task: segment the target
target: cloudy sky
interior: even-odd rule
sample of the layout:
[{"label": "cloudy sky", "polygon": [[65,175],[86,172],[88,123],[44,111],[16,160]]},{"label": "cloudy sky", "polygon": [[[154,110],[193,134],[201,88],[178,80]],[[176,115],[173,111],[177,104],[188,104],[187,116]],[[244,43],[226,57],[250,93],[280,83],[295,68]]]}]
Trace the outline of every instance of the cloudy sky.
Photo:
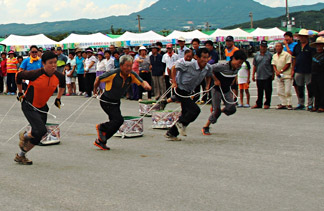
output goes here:
[{"label": "cloudy sky", "polygon": [[[51,22],[61,20],[73,20],[83,18],[100,18],[115,15],[127,15],[133,12],[136,12],[148,7],[158,0],[45,0],[0,0],[0,12],[1,16],[0,20],[0,24],[13,23],[36,23],[48,21]],[[285,6],[285,0],[255,0],[261,3],[272,7]],[[324,2],[324,0],[289,0],[290,6],[306,4],[313,4],[319,2]]]}]

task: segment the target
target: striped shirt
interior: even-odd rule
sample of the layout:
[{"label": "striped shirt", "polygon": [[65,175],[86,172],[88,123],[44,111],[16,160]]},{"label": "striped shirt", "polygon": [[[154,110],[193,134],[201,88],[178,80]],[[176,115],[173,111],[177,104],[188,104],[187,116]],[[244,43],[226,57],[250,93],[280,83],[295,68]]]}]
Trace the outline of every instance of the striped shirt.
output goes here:
[{"label": "striped shirt", "polygon": [[13,59],[8,58],[7,61],[7,73],[15,73],[17,72],[17,68],[18,60],[15,58],[11,58]]}]

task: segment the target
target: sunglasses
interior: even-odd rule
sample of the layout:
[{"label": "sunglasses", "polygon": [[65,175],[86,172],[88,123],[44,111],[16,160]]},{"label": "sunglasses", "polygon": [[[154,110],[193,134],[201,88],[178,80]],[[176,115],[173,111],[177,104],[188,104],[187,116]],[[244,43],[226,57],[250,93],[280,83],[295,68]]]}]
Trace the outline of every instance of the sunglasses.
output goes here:
[{"label": "sunglasses", "polygon": [[38,51],[31,51],[31,53],[38,53]]}]

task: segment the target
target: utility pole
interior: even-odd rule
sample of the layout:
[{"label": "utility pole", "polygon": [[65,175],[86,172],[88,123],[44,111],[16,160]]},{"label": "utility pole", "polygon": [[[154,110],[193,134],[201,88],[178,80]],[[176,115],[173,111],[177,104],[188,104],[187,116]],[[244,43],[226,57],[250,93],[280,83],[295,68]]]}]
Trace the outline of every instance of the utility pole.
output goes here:
[{"label": "utility pole", "polygon": [[286,0],[286,10],[287,24],[287,31],[291,31],[291,23],[289,15],[289,11],[288,0]]},{"label": "utility pole", "polygon": [[137,19],[135,20],[138,20],[138,24],[139,32],[141,32],[141,22],[140,21],[144,19],[140,17],[142,16],[138,15],[137,14]]},{"label": "utility pole", "polygon": [[210,26],[208,22],[206,22],[206,28],[208,32],[210,27]]},{"label": "utility pole", "polygon": [[251,30],[253,27],[253,13],[251,12],[250,11],[249,16],[251,19],[250,26],[251,24]]}]

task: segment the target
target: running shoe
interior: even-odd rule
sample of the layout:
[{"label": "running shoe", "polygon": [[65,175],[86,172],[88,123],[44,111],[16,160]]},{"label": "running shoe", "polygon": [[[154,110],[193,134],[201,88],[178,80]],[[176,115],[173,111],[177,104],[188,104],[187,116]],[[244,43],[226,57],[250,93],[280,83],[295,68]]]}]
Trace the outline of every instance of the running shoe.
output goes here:
[{"label": "running shoe", "polygon": [[307,109],[307,111],[311,111],[313,108],[313,106],[308,106]]},{"label": "running shoe", "polygon": [[96,139],[93,144],[102,150],[110,150],[109,146],[108,148],[107,145],[103,143],[97,139]]},{"label": "running shoe", "polygon": [[165,137],[166,138],[171,141],[181,141],[181,139],[173,135],[168,132],[164,135]]},{"label": "running shoe", "polygon": [[106,139],[106,132],[101,131],[100,128],[100,124],[97,124],[96,127],[96,129],[99,141],[103,142],[104,144],[107,140]]},{"label": "running shoe", "polygon": [[288,105],[287,108],[289,110],[293,110],[293,109],[292,105]]},{"label": "running shoe", "polygon": [[24,156],[19,156],[17,153],[16,156],[14,160],[16,162],[22,165],[32,165],[33,163],[32,161],[28,159]]},{"label": "running shoe", "polygon": [[179,132],[182,136],[187,136],[186,131],[186,126],[185,126],[181,123],[180,122],[176,122],[175,125],[177,128]]},{"label": "running shoe", "polygon": [[237,107],[242,108],[244,106],[242,104],[238,104]]},{"label": "running shoe", "polygon": [[248,104],[246,104],[242,107],[246,108],[250,108],[250,105]]},{"label": "running shoe", "polygon": [[205,135],[211,135],[210,130],[209,132],[209,127],[203,127],[202,130],[203,135],[207,136]]}]

